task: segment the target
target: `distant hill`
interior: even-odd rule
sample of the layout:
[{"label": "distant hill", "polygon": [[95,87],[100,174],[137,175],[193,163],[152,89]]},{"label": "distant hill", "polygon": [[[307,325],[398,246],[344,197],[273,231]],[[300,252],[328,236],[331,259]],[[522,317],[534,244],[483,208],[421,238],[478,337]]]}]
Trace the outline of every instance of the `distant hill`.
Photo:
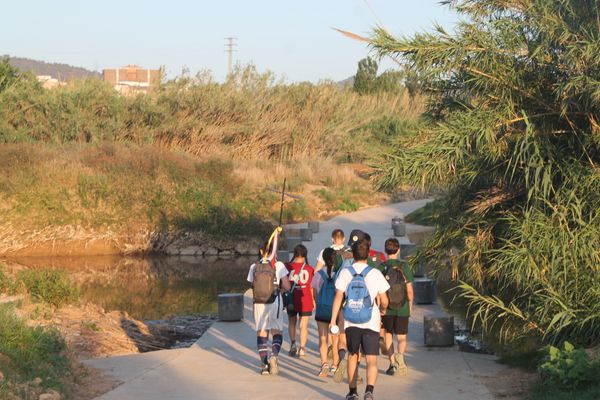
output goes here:
[{"label": "distant hill", "polygon": [[338,86],[343,87],[353,87],[355,78],[355,76],[351,76],[341,81],[338,81],[337,84]]},{"label": "distant hill", "polygon": [[101,78],[100,72],[93,71],[80,67],[76,67],[60,63],[50,63],[19,57],[13,57],[6,55],[2,58],[8,58],[10,64],[22,71],[30,71],[36,75],[49,75],[62,81],[67,81],[71,79],[81,79],[91,77]]}]

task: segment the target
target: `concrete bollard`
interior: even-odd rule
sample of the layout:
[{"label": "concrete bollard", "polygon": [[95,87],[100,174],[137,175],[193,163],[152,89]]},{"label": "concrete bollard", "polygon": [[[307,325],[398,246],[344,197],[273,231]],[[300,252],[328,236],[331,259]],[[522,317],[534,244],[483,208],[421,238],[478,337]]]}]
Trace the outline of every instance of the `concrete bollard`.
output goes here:
[{"label": "concrete bollard", "polygon": [[420,262],[416,267],[414,273],[414,277],[424,277],[426,276],[425,267],[424,263]]},{"label": "concrete bollard", "polygon": [[278,250],[277,253],[277,261],[280,261],[284,263],[288,263],[290,260],[290,252],[287,250]]},{"label": "concrete bollard", "polygon": [[302,238],[300,237],[288,237],[287,240],[287,250],[290,252],[292,252],[295,246],[302,244]]},{"label": "concrete bollard", "polygon": [[301,228],[300,231],[302,241],[312,241],[312,237],[313,233],[311,229],[307,228]]},{"label": "concrete bollard", "polygon": [[406,225],[402,223],[400,224],[393,225],[393,230],[394,236],[399,237],[405,236],[406,234]]},{"label": "concrete bollard", "polygon": [[427,346],[454,346],[454,318],[451,316],[424,316],[423,322],[424,330],[424,344]]},{"label": "concrete bollard", "polygon": [[236,294],[218,294],[218,315],[220,321],[240,321],[243,317],[243,295],[235,293]]},{"label": "concrete bollard", "polygon": [[413,244],[401,244],[400,247],[400,255],[402,258],[406,258],[415,253],[417,249],[417,245]]},{"label": "concrete bollard", "polygon": [[320,226],[319,221],[309,221],[308,224],[308,228],[312,231],[313,235],[314,233],[318,233],[319,231]]},{"label": "concrete bollard", "polygon": [[284,233],[286,237],[300,237],[300,229],[296,228],[292,228],[286,227],[284,229]]},{"label": "concrete bollard", "polygon": [[415,304],[432,304],[435,299],[435,295],[434,280],[427,278],[417,278],[413,280],[414,300]]}]

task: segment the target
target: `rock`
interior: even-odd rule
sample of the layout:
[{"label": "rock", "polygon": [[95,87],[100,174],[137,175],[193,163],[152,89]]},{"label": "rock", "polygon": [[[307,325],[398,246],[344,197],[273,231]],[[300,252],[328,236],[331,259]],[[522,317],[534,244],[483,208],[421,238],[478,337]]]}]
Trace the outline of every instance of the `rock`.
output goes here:
[{"label": "rock", "polygon": [[39,396],[39,400],[61,400],[61,395],[57,392],[54,390],[51,389],[44,393]]},{"label": "rock", "polygon": [[4,374],[1,370],[0,373],[0,381],[4,381]]},{"label": "rock", "polygon": [[170,244],[164,249],[164,253],[168,255],[178,255],[180,250],[177,244]]},{"label": "rock", "polygon": [[208,247],[204,253],[205,256],[215,256],[219,254],[219,252],[217,249],[213,247]]},{"label": "rock", "polygon": [[219,252],[219,256],[224,257],[229,257],[234,255],[233,251],[229,250],[223,250]]},{"label": "rock", "polygon": [[33,381],[33,383],[37,386],[38,386],[42,383],[42,379],[40,377],[36,377]]},{"label": "rock", "polygon": [[234,249],[237,254],[244,255],[253,255],[257,254],[258,250],[258,246],[254,243],[250,241],[243,241],[236,244]]},{"label": "rock", "polygon": [[198,254],[202,255],[202,251],[200,247],[196,246],[189,246],[179,250],[179,255],[186,256],[192,256]]}]

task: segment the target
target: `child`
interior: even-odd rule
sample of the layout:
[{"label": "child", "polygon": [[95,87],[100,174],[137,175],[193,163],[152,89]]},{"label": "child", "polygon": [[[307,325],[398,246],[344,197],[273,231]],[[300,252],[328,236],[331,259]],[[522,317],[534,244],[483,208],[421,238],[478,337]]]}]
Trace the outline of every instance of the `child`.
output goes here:
[{"label": "child", "polygon": [[[325,267],[316,272],[313,279],[312,284],[314,299],[316,306],[316,312],[315,317],[318,326],[319,342],[319,349],[321,366],[318,377],[326,377],[331,370],[334,374],[339,363],[338,345],[339,335],[329,335],[329,325],[331,318],[333,299],[335,295],[335,276],[334,267],[336,260],[336,251],[332,248],[325,248],[322,253],[322,257]],[[328,339],[330,339],[333,359],[331,368],[328,363]]]},{"label": "child", "polygon": [[[392,286],[388,294],[391,303],[382,319],[382,323],[385,334],[385,345],[390,364],[386,374],[396,376],[406,374],[408,370],[404,358],[406,348],[409,319],[412,310],[413,300],[413,288],[412,283],[414,279],[411,269],[406,263],[399,260],[400,252],[400,246],[398,240],[394,238],[386,239],[385,246],[385,251],[388,257],[387,261],[381,264],[379,268]],[[399,304],[393,309],[394,295],[391,294],[395,284],[406,285],[404,304]],[[394,346],[393,337],[395,334],[398,344],[398,352],[394,354]]]},{"label": "child", "polygon": [[[282,343],[283,316],[280,292],[281,288],[286,291],[290,291],[290,283],[287,277],[288,272],[284,264],[280,262],[273,262],[275,254],[277,239],[277,234],[273,244],[264,243],[259,250],[260,262],[251,265],[247,279],[252,285],[254,298],[253,311],[257,335],[257,346],[261,364],[261,375],[279,374],[278,356]],[[269,358],[268,349],[269,330],[272,335],[272,354]]]},{"label": "child", "polygon": [[[308,337],[308,322],[314,308],[313,295],[311,285],[314,274],[314,268],[307,263],[307,250],[305,246],[301,244],[294,248],[294,260],[288,264],[289,275],[288,279],[292,283],[293,289],[293,311],[288,310],[289,326],[289,332],[291,344],[289,355],[291,356],[304,357],[306,345]],[[296,326],[299,318],[300,336],[300,347],[296,348]],[[293,282],[296,282],[294,287]]]}]

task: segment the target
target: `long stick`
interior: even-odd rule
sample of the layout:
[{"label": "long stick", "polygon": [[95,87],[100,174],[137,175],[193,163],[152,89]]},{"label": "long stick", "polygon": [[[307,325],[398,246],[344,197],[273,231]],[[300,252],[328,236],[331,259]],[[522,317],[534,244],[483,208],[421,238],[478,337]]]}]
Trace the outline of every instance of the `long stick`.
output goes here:
[{"label": "long stick", "polygon": [[282,226],[282,218],[284,202],[285,191],[286,183],[286,178],[284,178],[281,201],[280,209],[279,222],[279,226]]}]

